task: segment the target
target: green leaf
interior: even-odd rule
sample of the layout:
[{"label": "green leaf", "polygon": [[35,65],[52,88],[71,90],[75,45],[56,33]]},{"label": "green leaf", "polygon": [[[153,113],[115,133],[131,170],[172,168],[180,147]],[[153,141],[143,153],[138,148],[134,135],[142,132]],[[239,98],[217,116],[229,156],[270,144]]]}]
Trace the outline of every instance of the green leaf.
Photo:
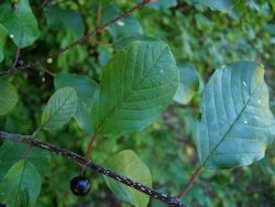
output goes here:
[{"label": "green leaf", "polygon": [[[150,3],[149,2],[148,7],[159,10],[160,9],[166,9],[177,5],[177,0],[158,0],[155,2]],[[143,1],[142,0],[138,0],[139,3]]]},{"label": "green leaf", "polygon": [[64,31],[72,33],[76,39],[77,39],[81,38],[84,34],[84,25],[82,17],[79,12],[78,12],[71,10],[66,10],[60,7],[56,6],[51,6],[53,7],[47,7],[44,9],[44,13],[46,17],[48,25],[53,29],[58,30],[56,31],[64,30]]},{"label": "green leaf", "polygon": [[197,92],[199,89],[200,81],[198,75],[198,74],[195,69],[192,65],[187,64],[185,65],[179,66],[180,76],[180,83],[178,88],[174,97],[174,100],[182,104],[187,104]]},{"label": "green leaf", "polygon": [[200,157],[202,164],[209,167],[228,168],[244,165],[248,165],[255,161],[263,159],[267,145],[272,141],[275,134],[274,126],[275,126],[274,118],[269,108],[269,94],[268,89],[264,81],[264,70],[262,65],[247,61],[241,61],[223,67],[215,72],[208,83],[203,94],[202,101],[202,119],[200,123],[200,136],[198,142],[198,146]]},{"label": "green leaf", "polygon": [[6,40],[6,36],[7,36],[5,31],[3,27],[0,25],[0,35],[1,33],[0,38],[0,64],[4,59],[4,53],[3,49],[4,51],[4,47]]},{"label": "green leaf", "polygon": [[41,180],[40,176],[33,165],[25,160],[21,160],[11,167],[3,179],[0,184],[0,198],[1,202],[5,204],[9,207],[34,207],[41,188]]},{"label": "green leaf", "polygon": [[0,115],[3,115],[10,112],[15,106],[17,102],[18,99],[17,92],[16,88],[11,84],[8,82],[0,80]]},{"label": "green leaf", "polygon": [[172,99],[177,89],[179,80],[177,67],[174,59],[168,46],[162,42],[147,42],[137,41],[117,52],[104,68],[102,74],[99,94],[97,98],[97,106],[95,106],[92,114],[96,131],[100,134],[118,134],[127,131],[132,131],[144,128],[158,117]]},{"label": "green leaf", "polygon": [[[128,177],[132,179],[149,187],[153,186],[152,185],[152,177],[150,172],[146,165],[140,159],[135,153],[134,151],[130,150],[125,150],[115,155],[108,161],[107,166],[114,171],[120,174]],[[136,207],[147,207],[149,200],[149,196],[123,184],[122,184],[115,180],[104,176],[105,181],[112,192],[120,199],[129,203]]]},{"label": "green leaf", "polygon": [[98,85],[88,77],[84,75],[73,74],[65,73],[60,73],[55,76],[54,84],[56,89],[59,89],[66,86],[71,87],[75,89],[77,94],[78,100],[76,113],[75,113],[74,117],[81,128],[85,130],[85,131],[89,133],[93,133],[93,126],[91,116],[91,109],[93,105],[95,97],[95,93],[96,93],[98,89]]},{"label": "green leaf", "polygon": [[[9,168],[13,165],[18,161],[22,159],[29,148],[27,145],[8,141],[5,141],[3,145],[1,145],[0,150],[0,180],[5,175]],[[50,155],[47,151],[41,150],[37,148],[33,148],[30,153],[28,157],[28,161],[30,161],[36,167],[39,172],[45,174],[49,171],[50,163]]]},{"label": "green leaf", "polygon": [[207,6],[214,10],[218,10],[222,11],[227,12],[231,9],[232,9],[234,2],[234,0],[210,0],[212,1],[206,0],[194,0],[194,2],[199,3],[203,5]]},{"label": "green leaf", "polygon": [[42,119],[42,123],[41,123],[44,129],[49,130],[55,130],[60,128],[68,122],[73,116],[74,115],[77,108],[77,95],[75,89],[69,87],[65,87],[56,91],[49,100],[43,112]]},{"label": "green leaf", "polygon": [[[118,20],[117,22],[111,25],[107,28],[113,38],[117,39],[131,36],[135,35],[139,35],[143,34],[143,30],[141,25],[140,24],[136,19],[136,18],[132,16],[128,16],[128,17],[121,19],[123,20]],[[105,23],[109,21],[119,15],[119,13],[116,7],[112,4],[109,5],[103,8],[102,13],[102,19]]]},{"label": "green leaf", "polygon": [[17,4],[16,9],[12,8],[11,3],[7,1],[6,1],[0,5],[0,25],[2,25],[7,31],[10,36],[14,42],[18,47],[22,48],[26,47],[30,45],[39,37],[39,33],[38,24],[36,19],[30,7],[29,2],[28,0],[20,0]]}]

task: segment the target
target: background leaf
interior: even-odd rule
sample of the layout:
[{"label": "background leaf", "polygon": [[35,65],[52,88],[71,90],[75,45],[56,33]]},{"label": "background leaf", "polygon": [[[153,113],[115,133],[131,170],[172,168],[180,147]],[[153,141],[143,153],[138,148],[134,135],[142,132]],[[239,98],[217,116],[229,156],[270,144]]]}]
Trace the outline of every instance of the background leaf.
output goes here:
[{"label": "background leaf", "polygon": [[14,42],[18,47],[22,48],[26,47],[30,45],[38,38],[40,34],[37,21],[29,5],[29,1],[27,0],[20,0],[17,4],[16,9],[12,8],[11,3],[8,1],[3,2],[5,3],[0,4],[0,23],[7,31],[10,36]]},{"label": "background leaf", "polygon": [[[150,3],[149,2],[148,7],[155,9],[166,9],[177,5],[177,0],[158,0],[155,2]],[[138,2],[142,2],[142,0],[138,0]]]},{"label": "background leaf", "polygon": [[1,33],[0,38],[0,61],[1,63],[4,59],[4,47],[6,39],[6,35],[7,36],[5,31],[3,27],[0,25],[0,35]]},{"label": "background leaf", "polygon": [[133,43],[116,53],[103,70],[101,79],[100,88],[97,104],[92,112],[97,133],[104,134],[112,134],[121,133],[124,131],[132,131],[144,128],[150,123],[157,118],[167,105],[174,95],[178,85],[178,70],[176,66],[175,61],[167,45],[161,42],[140,42]]},{"label": "background leaf", "polygon": [[79,12],[71,10],[67,10],[57,6],[52,6],[44,9],[44,15],[46,16],[47,22],[49,26],[50,27],[55,30],[63,30],[63,31],[72,33],[74,35],[75,39],[77,39],[81,38],[84,34],[84,25],[83,20]]},{"label": "background leaf", "polygon": [[73,74],[65,73],[60,73],[55,76],[54,84],[56,89],[60,89],[60,88],[68,86],[74,88],[76,91],[78,99],[77,108],[76,112],[74,116],[80,127],[89,133],[93,133],[94,130],[93,127],[91,116],[91,109],[93,105],[96,91],[98,90],[98,85],[92,80],[88,77],[84,75]]},{"label": "background leaf", "polygon": [[[6,140],[0,148],[0,180],[1,180],[8,170],[11,167],[17,162],[23,158],[25,154],[29,147],[28,145],[7,141]],[[50,155],[47,151],[41,150],[37,148],[33,148],[30,153],[28,157],[28,161],[32,163],[36,168],[39,172],[45,174],[49,172],[50,164]]]},{"label": "background leaf", "polygon": [[18,99],[17,92],[16,88],[11,84],[8,82],[0,80],[0,115],[3,115],[9,112],[14,108],[16,104]]},{"label": "background leaf", "polygon": [[200,137],[198,141],[198,146],[201,160],[203,164],[209,167],[229,168],[244,165],[248,165],[255,161],[263,159],[267,145],[271,143],[275,134],[275,124],[273,116],[269,108],[269,92],[263,78],[264,74],[263,66],[253,62],[241,61],[223,67],[215,72],[208,83],[205,89],[202,100],[202,120],[200,124]]},{"label": "background leaf", "polygon": [[64,125],[71,119],[75,112],[77,108],[77,95],[75,89],[69,87],[65,87],[56,91],[49,100],[43,112],[42,119],[42,123],[41,123],[44,129],[49,130],[53,130],[61,128]]},{"label": "background leaf", "polygon": [[[114,39],[117,39],[131,36],[135,35],[139,35],[143,34],[143,30],[142,27],[135,17],[131,16],[129,16],[127,17],[122,19],[113,24],[108,27],[108,30]],[[102,9],[102,20],[104,23],[109,21],[118,15],[119,15],[119,12],[116,7],[112,4],[110,4]]]},{"label": "background leaf", "polygon": [[11,167],[3,179],[0,184],[0,201],[10,207],[34,207],[41,188],[41,180],[40,176],[33,165],[25,160],[21,160]]},{"label": "background leaf", "polygon": [[200,82],[198,75],[195,68],[191,65],[187,64],[185,65],[183,65],[179,66],[180,82],[179,86],[174,97],[174,100],[182,104],[187,104],[197,92],[199,90]]},{"label": "background leaf", "polygon": [[231,9],[232,9],[234,1],[235,0],[210,0],[212,1],[204,0],[191,0],[194,2],[199,3],[203,5],[207,6],[214,10],[218,10],[222,11],[227,12]]},{"label": "background leaf", "polygon": [[[107,166],[111,169],[138,182],[150,187],[152,186],[152,179],[151,174],[148,168],[132,150],[125,150],[115,155],[108,161]],[[140,192],[129,187],[114,180],[104,176],[105,181],[112,192],[119,198],[131,204],[136,207],[146,207],[149,201],[149,197],[147,195]]]}]

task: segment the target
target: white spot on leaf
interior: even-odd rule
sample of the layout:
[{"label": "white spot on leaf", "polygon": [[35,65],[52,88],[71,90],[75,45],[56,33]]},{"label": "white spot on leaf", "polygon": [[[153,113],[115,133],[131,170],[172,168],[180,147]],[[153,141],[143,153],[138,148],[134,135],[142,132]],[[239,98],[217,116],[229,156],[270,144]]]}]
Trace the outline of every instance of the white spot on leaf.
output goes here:
[{"label": "white spot on leaf", "polygon": [[10,34],[10,38],[13,39],[14,37],[14,35],[12,34]]},{"label": "white spot on leaf", "polygon": [[248,120],[247,122],[245,119],[244,124],[248,124]]},{"label": "white spot on leaf", "polygon": [[116,22],[118,23],[117,24],[120,26],[124,26],[126,24],[122,21],[120,20]]},{"label": "white spot on leaf", "polygon": [[261,100],[256,101],[260,104],[261,104]]},{"label": "white spot on leaf", "polygon": [[244,81],[242,82],[243,86],[245,86],[246,88],[247,84],[245,81]]}]

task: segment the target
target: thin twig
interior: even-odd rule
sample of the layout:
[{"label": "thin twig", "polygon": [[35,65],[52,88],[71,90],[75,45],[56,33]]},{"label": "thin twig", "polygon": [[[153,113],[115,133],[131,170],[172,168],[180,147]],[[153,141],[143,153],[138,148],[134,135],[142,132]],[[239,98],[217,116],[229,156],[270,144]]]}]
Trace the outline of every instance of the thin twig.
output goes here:
[{"label": "thin twig", "polygon": [[83,157],[75,153],[60,147],[43,142],[40,141],[36,138],[32,137],[32,135],[25,135],[13,134],[1,131],[0,132],[0,139],[8,140],[33,146],[61,156],[65,157],[65,158],[73,161],[79,165],[84,166],[104,175],[116,180],[117,181],[146,194],[151,197],[155,198],[167,204],[172,207],[186,207],[186,205],[182,204],[178,198],[169,196],[163,193],[158,192],[157,190],[146,186],[133,180],[129,178],[112,171],[112,170],[106,168],[86,159]]},{"label": "thin twig", "polygon": [[185,196],[189,190],[190,188],[193,184],[195,180],[202,170],[203,169],[203,165],[200,165],[200,166],[196,168],[196,169],[192,175],[190,179],[184,188],[179,194],[177,197],[180,198]]},{"label": "thin twig", "polygon": [[49,59],[53,59],[64,53],[69,50],[77,46],[85,43],[89,41],[91,37],[95,34],[103,31],[111,25],[119,20],[124,18],[132,13],[137,10],[142,8],[147,4],[151,2],[153,0],[143,0],[142,2],[129,9],[129,10],[124,13],[121,14],[108,22],[97,27],[93,30],[89,32],[83,37],[70,44],[56,52],[44,57],[43,57],[35,62],[29,63],[19,67],[12,67],[5,70],[1,70],[0,75],[1,76],[7,75],[18,71],[22,71],[27,69],[32,68],[41,64]]}]

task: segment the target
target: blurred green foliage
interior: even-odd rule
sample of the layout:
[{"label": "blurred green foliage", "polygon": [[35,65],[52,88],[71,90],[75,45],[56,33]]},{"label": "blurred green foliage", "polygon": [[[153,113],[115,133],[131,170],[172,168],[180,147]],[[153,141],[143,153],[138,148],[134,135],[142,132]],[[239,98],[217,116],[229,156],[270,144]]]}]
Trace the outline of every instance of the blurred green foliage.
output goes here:
[{"label": "blurred green foliage", "polygon": [[[197,68],[202,80],[206,82],[215,69],[224,64],[241,59],[251,60],[265,64],[266,70],[266,80],[270,87],[271,94],[270,99],[271,106],[275,113],[275,85],[272,81],[275,77],[275,57],[274,53],[275,37],[275,1],[271,0],[236,0],[227,12],[213,10],[214,8],[199,4],[191,0],[178,0],[177,4],[167,9],[163,0],[163,6],[153,6],[144,8],[136,12],[130,17],[114,24],[107,31],[96,34],[88,44],[75,47],[59,57],[33,69],[4,77],[16,86],[19,96],[17,104],[13,111],[4,116],[0,116],[0,129],[14,133],[31,134],[39,125],[43,108],[54,91],[53,77],[47,71],[55,73],[68,72],[88,75],[98,83],[102,67],[114,52],[114,45],[129,35],[144,35],[161,39],[171,47],[176,59],[179,64],[191,64]],[[199,114],[200,94],[197,94],[188,105],[184,106],[174,103],[166,110],[161,119],[140,132],[113,137],[100,137],[93,148],[92,157],[95,162],[103,165],[114,154],[122,150],[131,149],[145,162],[151,171],[153,178],[153,186],[162,191],[175,195],[180,192],[197,165],[197,155],[195,145],[197,121]],[[268,150],[266,158],[261,161],[250,166],[231,170],[204,170],[187,196],[183,198],[183,202],[193,207],[200,206],[275,206],[275,153],[273,144]],[[55,5],[54,1],[49,1],[44,8],[40,7],[43,1],[31,0],[30,5],[38,21],[40,32],[40,37],[34,44],[21,51],[20,59],[27,63],[32,62],[65,46],[83,35],[98,26],[99,17],[98,13],[102,12],[112,16],[136,4],[136,1],[117,0],[110,2],[105,0],[99,12],[97,2],[80,0],[76,1],[61,1]],[[92,192],[84,198],[79,198],[72,195],[69,188],[70,179],[79,173],[79,168],[72,163],[58,156],[52,156],[49,169],[42,178],[42,187],[37,206],[98,206],[113,206],[129,206],[117,200],[108,189],[101,176],[92,172],[86,172],[92,181]],[[84,154],[91,136],[80,130],[76,122],[72,121],[60,131],[40,132],[39,137],[43,140],[64,147],[80,154]],[[17,49],[10,38],[0,29],[0,53],[1,69],[11,66]],[[156,200],[152,199],[149,206],[158,207],[165,206]],[[124,24],[129,25],[126,30],[122,28]]]}]

